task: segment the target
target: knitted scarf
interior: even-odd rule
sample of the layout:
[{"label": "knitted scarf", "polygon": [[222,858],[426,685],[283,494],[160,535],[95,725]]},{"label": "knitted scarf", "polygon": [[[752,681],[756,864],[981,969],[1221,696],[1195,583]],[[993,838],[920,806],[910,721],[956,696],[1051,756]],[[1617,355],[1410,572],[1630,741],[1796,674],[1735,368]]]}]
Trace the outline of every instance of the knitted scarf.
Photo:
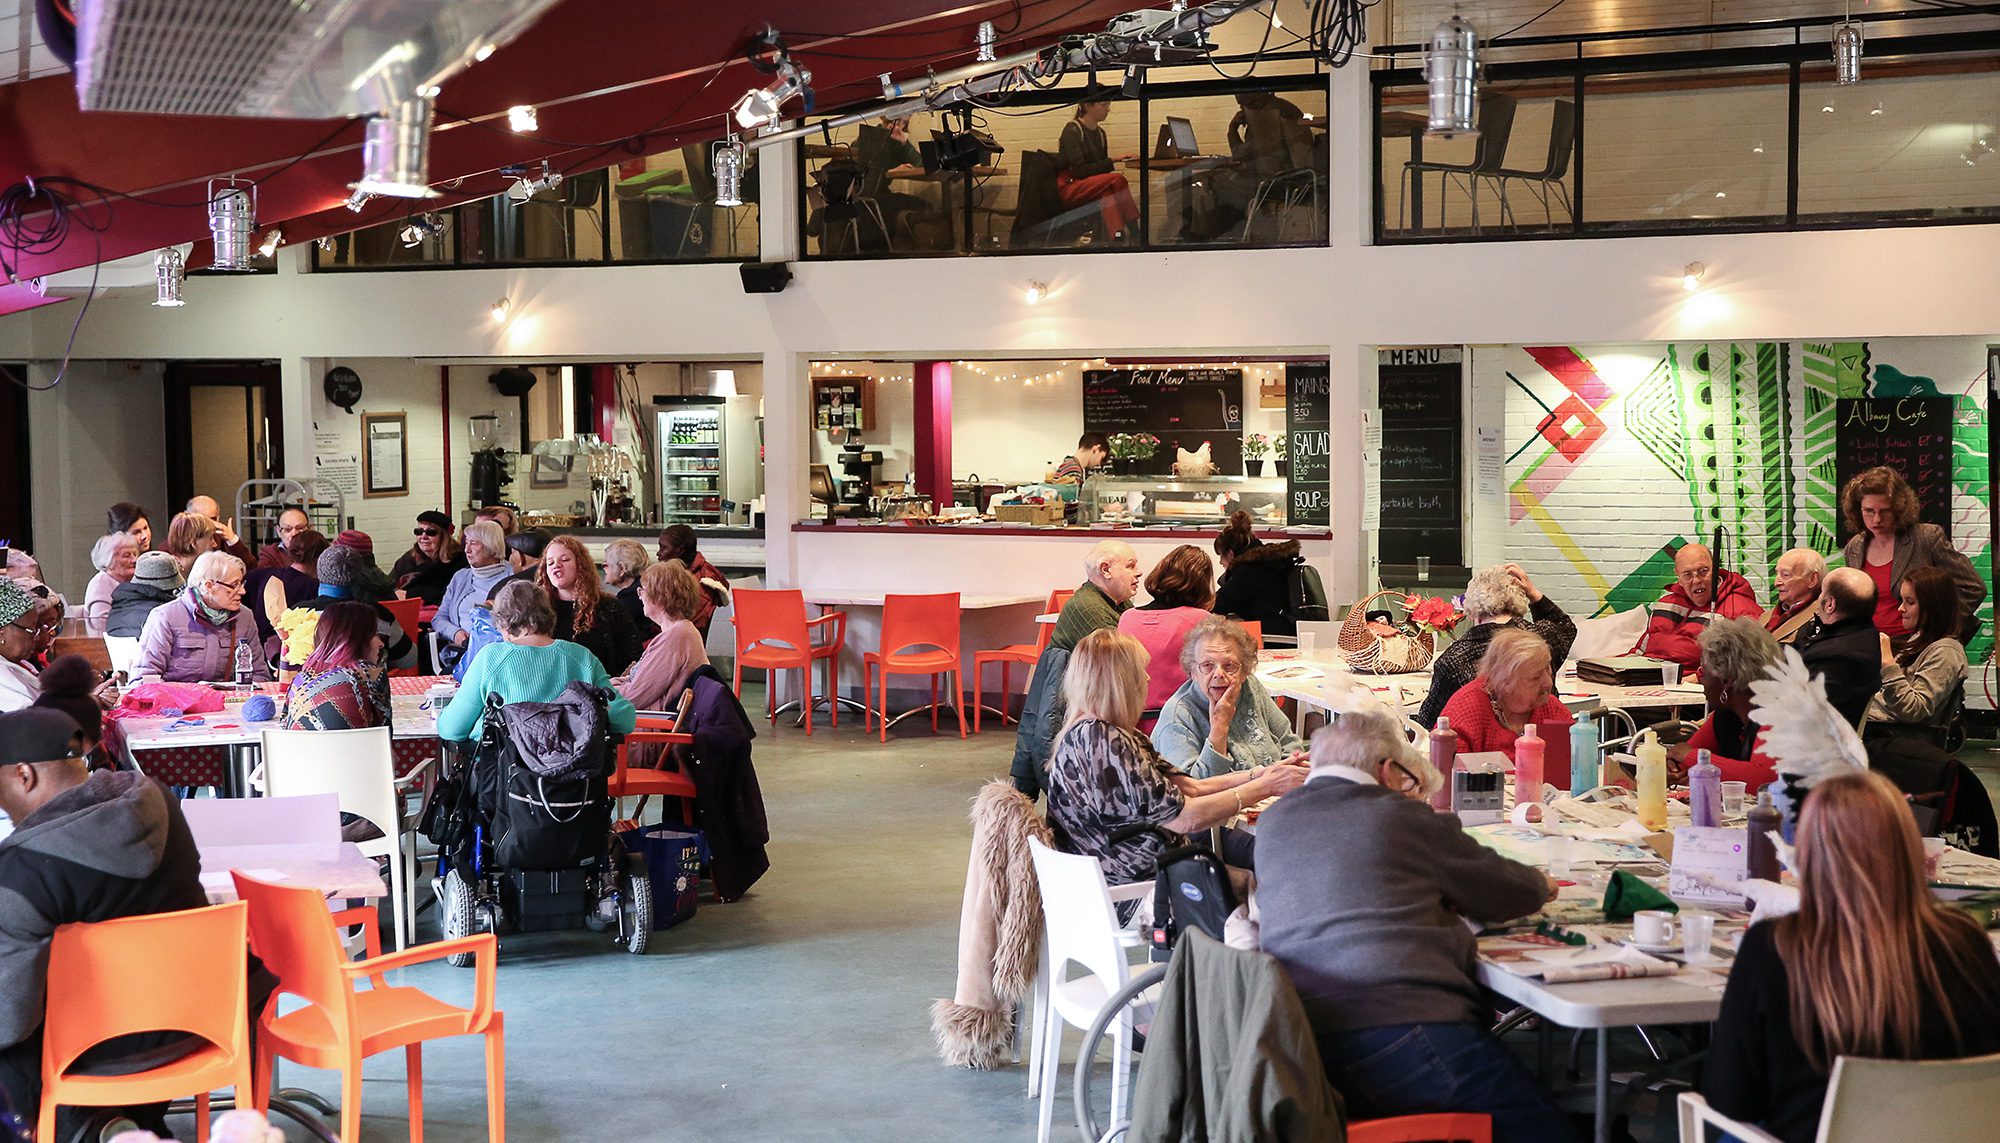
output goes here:
[{"label": "knitted scarf", "polygon": [[235,624],[237,612],[233,610],[223,610],[210,607],[195,585],[190,585],[186,590],[186,594],[201,617],[211,625],[220,628],[232,628]]}]

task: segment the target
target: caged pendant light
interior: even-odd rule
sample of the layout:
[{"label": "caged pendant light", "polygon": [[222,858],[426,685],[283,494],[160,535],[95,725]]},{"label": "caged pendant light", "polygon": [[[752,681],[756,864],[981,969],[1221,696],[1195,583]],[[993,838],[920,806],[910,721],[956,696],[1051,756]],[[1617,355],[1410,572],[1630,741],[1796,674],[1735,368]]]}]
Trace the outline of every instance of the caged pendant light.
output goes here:
[{"label": "caged pendant light", "polygon": [[1445,139],[1477,134],[1478,38],[1476,29],[1459,14],[1455,13],[1435,28],[1425,63],[1429,111],[1426,135]]}]

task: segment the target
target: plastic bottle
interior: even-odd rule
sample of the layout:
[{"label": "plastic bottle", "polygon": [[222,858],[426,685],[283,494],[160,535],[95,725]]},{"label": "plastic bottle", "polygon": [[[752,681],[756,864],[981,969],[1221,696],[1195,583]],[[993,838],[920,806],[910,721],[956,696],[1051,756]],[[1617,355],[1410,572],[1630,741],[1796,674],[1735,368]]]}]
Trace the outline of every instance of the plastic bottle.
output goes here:
[{"label": "plastic bottle", "polygon": [[1451,727],[1448,718],[1440,716],[1430,734],[1429,743],[1429,761],[1442,778],[1441,788],[1430,798],[1433,809],[1448,810],[1451,804],[1452,775],[1458,750],[1458,735]]},{"label": "plastic bottle", "polygon": [[237,686],[249,686],[253,680],[255,653],[251,647],[249,639],[240,639],[234,653],[234,681]]},{"label": "plastic bottle", "polygon": [[1540,737],[1535,724],[1529,723],[1523,729],[1515,744],[1515,782],[1514,805],[1535,805],[1541,801],[1543,782],[1546,743]]},{"label": "plastic bottle", "polygon": [[1587,718],[1579,718],[1570,728],[1571,778],[1571,796],[1580,796],[1592,789],[1599,779],[1597,754],[1598,750],[1598,731],[1595,723]]},{"label": "plastic bottle", "polygon": [[1749,842],[1748,849],[1748,876],[1777,882],[1781,872],[1781,866],[1770,834],[1780,828],[1782,815],[1772,803],[1770,791],[1767,787],[1759,790],[1756,803],[1747,813]]},{"label": "plastic bottle", "polygon": [[1711,761],[1709,749],[1698,749],[1696,764],[1688,771],[1691,824],[1697,827],[1718,827],[1722,822],[1721,770]]},{"label": "plastic bottle", "polygon": [[1634,752],[1637,762],[1638,822],[1649,831],[1662,831],[1667,825],[1666,798],[1666,753],[1654,732],[1648,730],[1642,734],[1640,743]]}]

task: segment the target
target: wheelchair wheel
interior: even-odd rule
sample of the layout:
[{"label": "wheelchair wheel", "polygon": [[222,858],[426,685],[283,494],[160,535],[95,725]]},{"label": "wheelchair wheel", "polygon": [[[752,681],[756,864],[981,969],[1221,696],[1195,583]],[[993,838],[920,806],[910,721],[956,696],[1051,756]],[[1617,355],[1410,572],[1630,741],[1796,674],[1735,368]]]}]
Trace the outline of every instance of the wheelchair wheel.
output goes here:
[{"label": "wheelchair wheel", "polygon": [[1126,986],[1108,999],[1085,1035],[1076,1058],[1073,1098],[1078,1129],[1087,1143],[1103,1143],[1127,1136],[1130,1127],[1129,1110],[1130,1086],[1127,1087],[1127,1120],[1099,1125],[1092,1102],[1092,1071],[1088,1062],[1095,1060],[1100,1045],[1112,1026],[1128,1008],[1142,1007],[1152,1003],[1147,994],[1165,979],[1167,964],[1157,964],[1132,977]]},{"label": "wheelchair wheel", "polygon": [[652,886],[643,854],[628,853],[623,855],[622,868],[618,878],[620,941],[631,955],[643,955],[647,949],[653,920],[653,903]]},{"label": "wheelchair wheel", "polygon": [[[471,935],[475,932],[476,893],[461,870],[454,868],[445,874],[440,912],[442,935],[445,940],[454,940]],[[468,951],[450,954],[446,959],[453,967],[471,967],[474,962],[474,954]]]}]

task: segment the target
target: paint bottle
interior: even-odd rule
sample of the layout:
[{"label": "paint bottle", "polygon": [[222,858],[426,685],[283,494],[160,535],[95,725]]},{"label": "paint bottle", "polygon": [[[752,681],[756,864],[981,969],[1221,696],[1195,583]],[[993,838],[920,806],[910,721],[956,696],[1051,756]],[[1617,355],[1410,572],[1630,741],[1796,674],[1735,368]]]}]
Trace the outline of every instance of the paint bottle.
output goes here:
[{"label": "paint bottle", "polygon": [[1712,762],[1708,748],[1698,749],[1696,764],[1688,771],[1691,824],[1697,827],[1720,827],[1722,813],[1721,770]]},{"label": "paint bottle", "polygon": [[1596,723],[1587,718],[1580,718],[1570,727],[1570,754],[1571,796],[1580,796],[1589,791],[1600,779],[1597,756],[1598,746],[1598,731]]},{"label": "paint bottle", "polygon": [[1459,741],[1457,733],[1451,728],[1448,718],[1440,716],[1429,736],[1429,761],[1442,779],[1440,788],[1430,799],[1433,808],[1441,811],[1450,809],[1451,801],[1452,775],[1455,765]]},{"label": "paint bottle", "polygon": [[1666,752],[1653,731],[1647,730],[1641,736],[1641,741],[1634,753],[1637,760],[1638,821],[1646,830],[1658,832],[1667,826],[1666,794]]},{"label": "paint bottle", "polygon": [[1539,805],[1542,792],[1546,744],[1539,736],[1536,725],[1531,722],[1524,727],[1514,746],[1515,774],[1514,805]]},{"label": "paint bottle", "polygon": [[1773,803],[1769,786],[1759,790],[1756,803],[1747,813],[1748,849],[1748,877],[1776,882],[1780,879],[1781,868],[1776,849],[1770,835],[1781,827],[1782,816]]}]

